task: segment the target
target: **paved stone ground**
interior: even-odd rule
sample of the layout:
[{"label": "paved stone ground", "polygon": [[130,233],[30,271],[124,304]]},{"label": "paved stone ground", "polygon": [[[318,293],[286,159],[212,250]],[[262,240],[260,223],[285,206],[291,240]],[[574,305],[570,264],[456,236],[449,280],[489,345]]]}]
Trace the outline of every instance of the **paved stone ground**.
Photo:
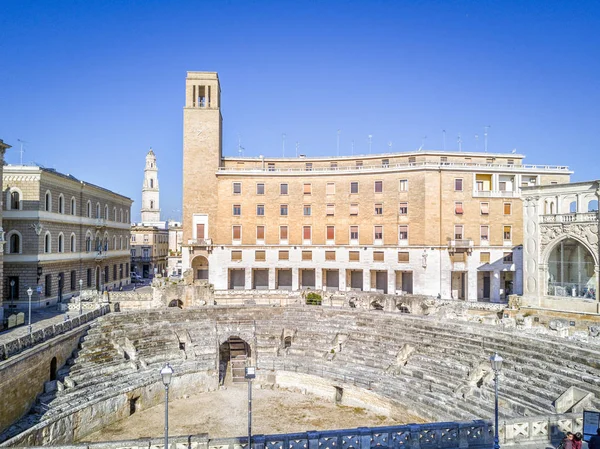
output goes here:
[{"label": "paved stone ground", "polygon": [[[67,314],[64,312],[59,312],[56,306],[51,306],[51,307],[32,310],[31,319],[33,331],[54,324],[64,321]],[[23,325],[0,332],[0,344],[3,344],[9,341],[28,334],[28,310],[19,309],[18,312],[25,312],[25,324]],[[5,318],[11,314],[14,313],[14,308],[9,311],[5,309]],[[76,316],[78,312],[76,313],[70,313],[69,316]]]},{"label": "paved stone ground", "polygon": [[[423,422],[421,419],[407,412],[401,416],[386,417],[355,407],[338,406],[334,402],[311,395],[283,390],[264,390],[253,388],[253,434],[271,434],[369,426],[381,426]],[[186,435],[202,433],[208,433],[211,438],[242,436],[247,435],[247,384],[237,384],[215,392],[204,393],[169,402],[169,434],[174,435]],[[161,437],[164,433],[164,403],[154,407],[137,412],[133,415],[85,438],[85,442],[111,441],[150,437]]]}]

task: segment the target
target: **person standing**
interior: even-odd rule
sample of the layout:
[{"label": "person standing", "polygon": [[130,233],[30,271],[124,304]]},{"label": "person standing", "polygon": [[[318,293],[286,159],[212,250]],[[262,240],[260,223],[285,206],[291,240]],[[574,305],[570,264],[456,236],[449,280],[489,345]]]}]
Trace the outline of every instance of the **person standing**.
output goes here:
[{"label": "person standing", "polygon": [[574,436],[572,432],[567,432],[566,436],[563,439],[558,447],[558,449],[575,449],[573,440]]},{"label": "person standing", "polygon": [[598,428],[597,431],[597,435],[591,437],[588,443],[588,449],[600,449],[600,428]]}]

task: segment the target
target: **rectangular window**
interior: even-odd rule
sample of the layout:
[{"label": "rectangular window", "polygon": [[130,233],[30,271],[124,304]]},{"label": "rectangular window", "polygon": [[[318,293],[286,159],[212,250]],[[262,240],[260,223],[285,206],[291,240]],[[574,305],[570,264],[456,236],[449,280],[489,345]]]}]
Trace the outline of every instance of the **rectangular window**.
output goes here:
[{"label": "rectangular window", "polygon": [[326,215],[329,216],[334,216],[335,210],[335,205],[333,204],[327,204],[326,207]]},{"label": "rectangular window", "polygon": [[504,203],[504,215],[511,215],[512,204],[510,203]]},{"label": "rectangular window", "polygon": [[454,228],[454,239],[457,240],[462,240],[463,238],[463,225],[455,225]]},{"label": "rectangular window", "polygon": [[408,238],[408,225],[400,225],[399,228],[399,240],[407,240]]},{"label": "rectangular window", "polygon": [[326,228],[326,239],[329,241],[333,241],[335,238],[335,226],[331,225],[328,225]]},{"label": "rectangular window", "polygon": [[86,283],[87,287],[91,287],[92,285],[92,269],[90,268],[87,269],[86,278]]},{"label": "rectangular window", "polygon": [[507,162],[508,165],[514,165],[514,159],[508,159]]},{"label": "rectangular window", "polygon": [[335,183],[331,182],[328,182],[326,185],[326,193],[327,195],[331,195],[335,194]]},{"label": "rectangular window", "polygon": [[512,236],[512,231],[511,226],[504,226],[503,228],[503,232],[504,240],[506,241],[510,241]]},{"label": "rectangular window", "polygon": [[302,251],[302,260],[305,261],[311,261],[312,259],[312,251],[308,250],[309,251]]},{"label": "rectangular window", "polygon": [[280,184],[280,195],[288,195],[288,185],[287,183],[284,183]]},{"label": "rectangular window", "polygon": [[511,252],[505,252],[503,255],[503,262],[506,263],[512,263],[513,261],[513,253]]},{"label": "rectangular window", "polygon": [[275,171],[275,164],[273,163],[268,163],[268,171]]},{"label": "rectangular window", "polygon": [[240,182],[234,182],[233,185],[233,194],[241,194],[242,186]]},{"label": "rectangular window", "polygon": [[382,167],[385,168],[389,167],[389,159],[382,159]]},{"label": "rectangular window", "polygon": [[257,226],[256,231],[256,236],[257,240],[264,240],[265,236],[265,226]]},{"label": "rectangular window", "polygon": [[287,240],[288,238],[288,226],[280,226],[280,240]]},{"label": "rectangular window", "polygon": [[459,215],[464,213],[463,207],[463,203],[461,202],[455,202],[455,214],[459,214]]},{"label": "rectangular window", "polygon": [[258,206],[257,204],[256,212],[257,216],[264,216],[265,214],[265,207],[263,204],[259,204]]},{"label": "rectangular window", "polygon": [[303,226],[303,239],[306,240],[311,240],[311,226]]},{"label": "rectangular window", "polygon": [[303,215],[306,216],[310,216],[311,214],[311,205],[304,205],[303,208]]},{"label": "rectangular window", "polygon": [[444,157],[440,157],[440,161],[442,164],[443,165],[447,165],[448,158],[443,156]]},{"label": "rectangular window", "polygon": [[489,203],[487,202],[481,202],[480,205],[480,211],[482,215],[488,215],[489,213]]},{"label": "rectangular window", "polygon": [[77,290],[77,273],[74,269],[70,274],[70,290],[73,291]]},{"label": "rectangular window", "polygon": [[375,226],[374,227],[374,239],[377,240],[382,240],[383,238],[383,226],[377,225]]},{"label": "rectangular window", "polygon": [[279,260],[289,260],[289,251],[285,250],[280,250],[279,253]]},{"label": "rectangular window", "polygon": [[350,239],[353,240],[358,240],[359,236],[359,227],[357,226],[350,226]]},{"label": "rectangular window", "polygon": [[384,262],[384,252],[382,251],[376,251],[374,252],[373,253],[373,261],[376,262]]},{"label": "rectangular window", "polygon": [[463,179],[461,178],[455,178],[454,187],[455,191],[463,191]]},{"label": "rectangular window", "polygon": [[375,215],[383,215],[383,204],[381,203],[376,203],[375,206],[374,211]]},{"label": "rectangular window", "polygon": [[303,191],[304,195],[311,195],[312,190],[312,186],[311,183],[304,183],[303,187]]},{"label": "rectangular window", "polygon": [[408,160],[409,164],[413,164],[416,163],[416,157],[409,157]]},{"label": "rectangular window", "polygon": [[382,193],[383,191],[383,181],[375,181],[374,186],[374,192],[377,193]]},{"label": "rectangular window", "polygon": [[265,191],[265,184],[263,183],[257,183],[256,186],[256,194],[259,195],[264,195]]},{"label": "rectangular window", "polygon": [[360,252],[358,251],[350,251],[349,254],[349,261],[360,261]]},{"label": "rectangular window", "polygon": [[406,202],[401,202],[399,208],[399,214],[402,215],[407,215],[408,211],[408,203]]},{"label": "rectangular window", "polygon": [[236,216],[240,216],[241,214],[241,205],[237,204],[234,204],[233,207],[233,215]]},{"label": "rectangular window", "polygon": [[113,279],[116,279],[117,277],[117,267],[115,263],[113,266]]},{"label": "rectangular window", "polygon": [[481,225],[480,228],[480,237],[481,241],[489,241],[489,226],[487,225]]},{"label": "rectangular window", "polygon": [[398,262],[405,262],[403,263],[409,262],[409,252],[398,252]]},{"label": "rectangular window", "polygon": [[266,252],[263,250],[256,250],[255,253],[255,261],[265,261],[266,259]]},{"label": "rectangular window", "polygon": [[355,181],[354,181],[350,183],[350,193],[353,194],[358,194],[359,192],[359,183]]},{"label": "rectangular window", "polygon": [[477,191],[483,191],[484,189],[484,185],[483,181],[476,181],[476,187]]},{"label": "rectangular window", "polygon": [[500,181],[499,184],[499,190],[502,191],[506,191],[507,189],[507,185],[506,181]]},{"label": "rectangular window", "polygon": [[313,167],[313,164],[311,163],[306,163],[305,167],[306,169],[306,171],[312,171]]},{"label": "rectangular window", "polygon": [[362,168],[363,166],[363,161],[359,160],[360,161],[356,161],[356,168]]},{"label": "rectangular window", "polygon": [[489,164],[493,164],[494,162],[494,158],[486,158],[486,163]]},{"label": "rectangular window", "polygon": [[335,261],[336,259],[336,255],[335,251],[326,251],[325,254],[325,260],[328,261]]},{"label": "rectangular window", "polygon": [[402,191],[408,191],[408,180],[406,179],[404,179],[399,181],[399,190]]},{"label": "rectangular window", "polygon": [[489,263],[491,259],[490,258],[490,252],[481,252],[480,255],[480,263]]},{"label": "rectangular window", "polygon": [[242,260],[242,251],[231,251],[231,260],[234,261],[238,261]]},{"label": "rectangular window", "polygon": [[330,164],[330,168],[335,170],[336,168],[337,170],[338,166],[337,162],[331,162]]},{"label": "rectangular window", "polygon": [[350,214],[351,216],[355,216],[358,215],[359,211],[359,207],[358,203],[351,203],[350,206]]},{"label": "rectangular window", "polygon": [[233,240],[241,240],[241,226],[237,225],[234,225],[232,228]]},{"label": "rectangular window", "polygon": [[288,214],[288,206],[287,204],[284,204],[280,205],[280,215],[283,216],[287,216]]}]

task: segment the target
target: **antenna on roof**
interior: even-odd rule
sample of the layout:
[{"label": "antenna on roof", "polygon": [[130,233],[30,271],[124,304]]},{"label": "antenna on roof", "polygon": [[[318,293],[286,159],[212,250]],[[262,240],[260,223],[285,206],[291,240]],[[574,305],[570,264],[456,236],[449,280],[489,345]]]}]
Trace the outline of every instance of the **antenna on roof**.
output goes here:
[{"label": "antenna on roof", "polygon": [[340,142],[340,135],[341,131],[339,128],[337,131],[337,155],[339,158]]},{"label": "antenna on roof", "polygon": [[282,135],[282,157],[286,158],[285,157],[285,143],[286,135],[284,132]]},{"label": "antenna on roof", "polygon": [[245,148],[241,146],[241,139],[238,133],[238,153],[239,157],[243,157],[243,153]]},{"label": "antenna on roof", "polygon": [[510,152],[513,154],[515,154],[517,151],[517,149],[515,148]]},{"label": "antenna on roof", "polygon": [[392,152],[392,147],[393,145],[392,141],[389,141],[388,143],[389,151]]},{"label": "antenna on roof", "polygon": [[422,137],[421,145],[418,149],[417,151],[421,151],[422,150],[424,146],[425,140],[427,137],[428,136],[423,136],[425,137]]},{"label": "antenna on roof", "polygon": [[475,134],[475,139],[476,149],[476,153],[478,150],[478,141],[479,137],[478,134]]},{"label": "antenna on roof", "polygon": [[443,150],[446,151],[446,130],[444,129],[442,130],[443,136]]},{"label": "antenna on roof", "polygon": [[457,140],[459,148],[459,152],[463,151],[462,150],[462,141],[460,133],[459,132]]},{"label": "antenna on roof", "polygon": [[484,128],[484,151],[487,152],[488,148],[488,131],[491,126],[487,125]]},{"label": "antenna on roof", "polygon": [[25,150],[24,149],[24,144],[29,143],[25,141],[20,139],[17,139],[18,142],[20,142],[20,165],[23,165],[23,154]]}]

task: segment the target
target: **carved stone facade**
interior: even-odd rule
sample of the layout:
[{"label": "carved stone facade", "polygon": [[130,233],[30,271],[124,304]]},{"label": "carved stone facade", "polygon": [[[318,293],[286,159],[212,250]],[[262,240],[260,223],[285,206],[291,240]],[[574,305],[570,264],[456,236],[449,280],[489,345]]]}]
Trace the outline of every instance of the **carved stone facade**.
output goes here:
[{"label": "carved stone facade", "polygon": [[599,313],[598,293],[599,265],[600,261],[599,242],[600,229],[598,212],[599,180],[568,184],[557,184],[523,188],[524,202],[524,249],[523,253],[524,269],[524,305],[535,306],[554,309],[595,313]]}]

